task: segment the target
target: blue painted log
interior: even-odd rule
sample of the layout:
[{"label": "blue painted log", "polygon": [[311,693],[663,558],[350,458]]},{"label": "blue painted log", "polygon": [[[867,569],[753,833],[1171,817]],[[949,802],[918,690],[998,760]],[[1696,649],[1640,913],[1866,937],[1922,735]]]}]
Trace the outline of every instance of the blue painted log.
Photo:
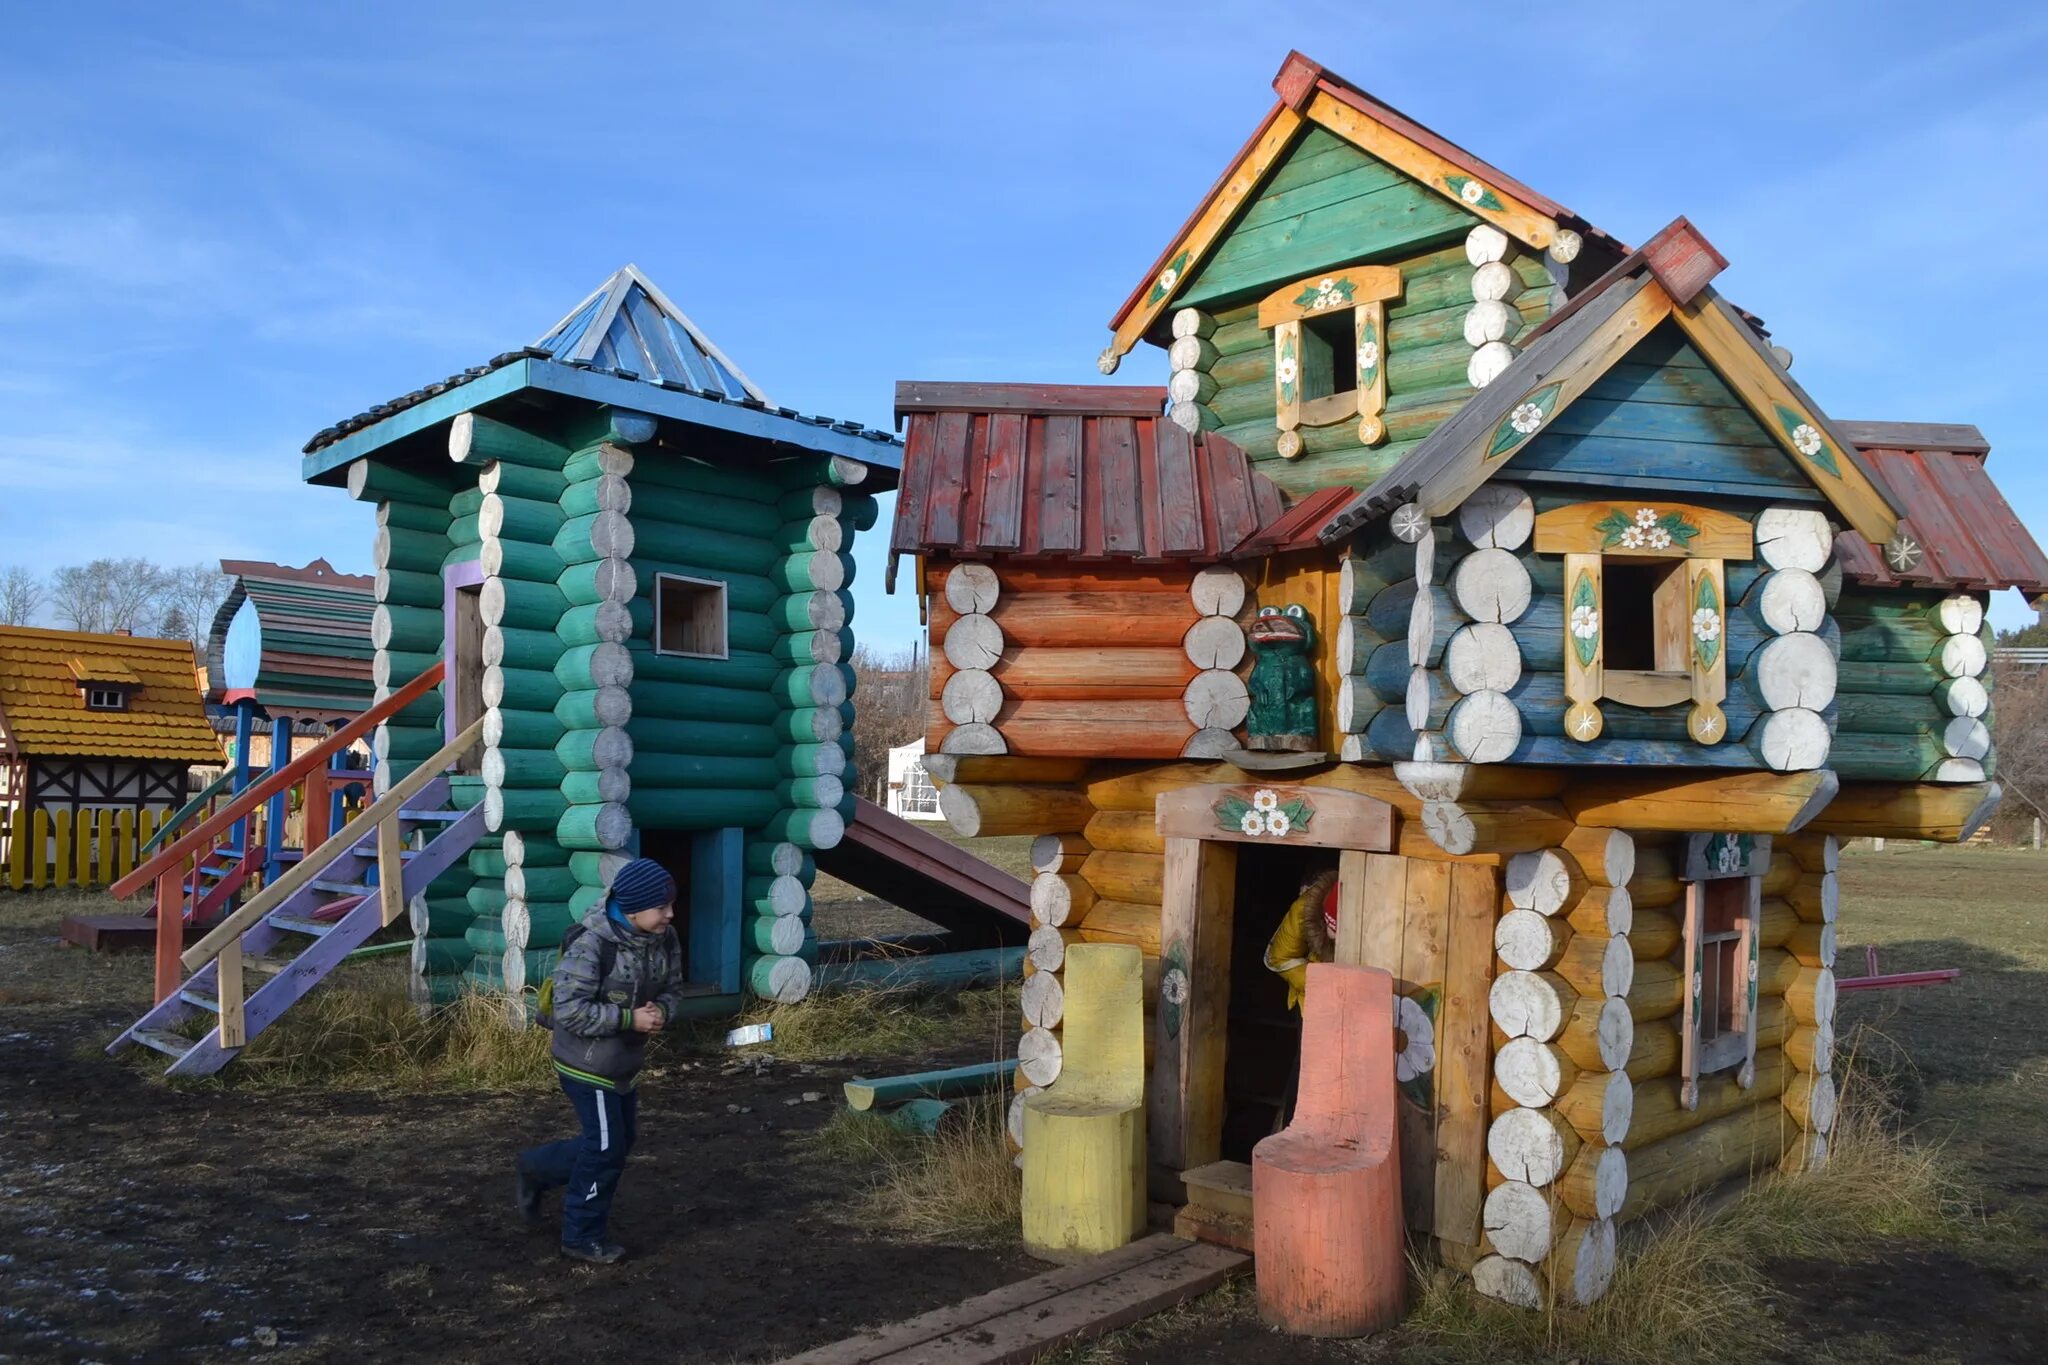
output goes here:
[{"label": "blue painted log", "polygon": [[925,956],[820,964],[816,969],[816,990],[883,989],[931,991],[963,990],[993,985],[1020,976],[1025,951],[1021,946]]},{"label": "blue painted log", "polygon": [[[1019,1062],[1013,1058],[998,1061],[883,1078],[857,1078],[843,1084],[843,1091],[849,1108],[860,1111],[922,1099],[953,1099],[1011,1086]],[[820,971],[829,970],[839,964],[829,964]]]}]

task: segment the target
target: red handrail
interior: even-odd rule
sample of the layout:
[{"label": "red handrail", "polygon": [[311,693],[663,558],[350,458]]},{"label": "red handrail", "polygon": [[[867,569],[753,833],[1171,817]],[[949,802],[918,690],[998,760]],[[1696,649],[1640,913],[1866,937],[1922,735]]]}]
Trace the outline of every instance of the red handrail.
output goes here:
[{"label": "red handrail", "polygon": [[444,681],[446,662],[438,662],[396,692],[335,731],[318,746],[247,788],[226,806],[111,886],[110,893],[119,900],[135,894],[189,857],[254,808],[326,766],[330,757]]}]

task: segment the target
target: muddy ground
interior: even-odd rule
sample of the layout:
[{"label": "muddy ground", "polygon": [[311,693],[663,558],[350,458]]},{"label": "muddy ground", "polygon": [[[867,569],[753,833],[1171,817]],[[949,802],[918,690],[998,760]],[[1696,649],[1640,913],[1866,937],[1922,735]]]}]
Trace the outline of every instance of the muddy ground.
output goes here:
[{"label": "muddy ground", "polygon": [[[143,958],[98,959],[54,944],[56,902],[0,895],[0,1359],[15,1360],[562,1360],[765,1361],[995,1287],[1039,1270],[1012,1245],[929,1245],[876,1233],[851,1197],[866,1174],[825,1158],[805,1138],[826,1122],[846,1077],[985,1055],[979,1038],[932,1055],[733,1069],[726,1054],[681,1056],[645,1084],[640,1142],[614,1220],[634,1259],[608,1271],[557,1260],[552,1232],[526,1233],[509,1213],[509,1153],[567,1130],[560,1097],[173,1088],[97,1053],[148,994]],[[1891,1042],[1875,1062],[1897,1088],[1919,1140],[1944,1143],[1978,1190],[1990,1235],[1955,1247],[1894,1246],[1862,1263],[1776,1265],[1783,1361],[2040,1361],[2048,1357],[2048,1038],[2038,1004],[2048,993],[2048,861],[2022,854],[1938,851],[1851,856],[1845,867],[1842,975],[1860,974],[1862,943],[1881,943],[1884,971],[1959,965],[1961,986],[1843,996],[1843,1024],[1874,1023]],[[1242,1286],[1070,1358],[1154,1362],[1321,1361],[1488,1358],[1484,1346],[1396,1333],[1362,1343],[1281,1342],[1261,1327]],[[886,908],[849,902],[819,913],[871,934],[916,927]]]}]

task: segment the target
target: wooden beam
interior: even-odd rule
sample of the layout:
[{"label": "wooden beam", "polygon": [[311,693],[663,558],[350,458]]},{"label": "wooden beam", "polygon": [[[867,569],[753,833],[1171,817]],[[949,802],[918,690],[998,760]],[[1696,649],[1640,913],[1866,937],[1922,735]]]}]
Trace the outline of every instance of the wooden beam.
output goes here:
[{"label": "wooden beam", "polygon": [[1710,286],[1673,314],[1680,328],[1763,426],[1860,535],[1881,548],[1897,533],[1899,516],[1861,468],[1847,442],[1835,432],[1827,418],[1793,382],[1760,341]]},{"label": "wooden beam", "polygon": [[1989,819],[2003,797],[2002,787],[1996,782],[1957,784],[1855,782],[1843,784],[1834,799],[1813,819],[1806,833],[1847,837],[1911,838],[1950,842],[1963,842]]},{"label": "wooden beam", "polygon": [[1796,773],[1750,772],[1704,776],[1654,770],[1638,773],[1590,774],[1565,793],[1563,801],[1578,825],[1604,828],[1682,832],[1793,833],[1811,823],[1837,792],[1840,780],[1828,769]]},{"label": "wooden beam", "polygon": [[1308,104],[1308,119],[1420,182],[1424,186],[1495,225],[1536,250],[1547,248],[1558,232],[1558,222],[1525,203],[1500,186],[1484,180],[1326,92],[1318,91]]}]

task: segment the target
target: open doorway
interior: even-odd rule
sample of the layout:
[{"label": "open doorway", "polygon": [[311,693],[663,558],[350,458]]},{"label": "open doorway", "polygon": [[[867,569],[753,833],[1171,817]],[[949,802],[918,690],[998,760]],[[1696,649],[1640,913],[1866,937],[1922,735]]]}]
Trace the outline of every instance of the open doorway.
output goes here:
[{"label": "open doorway", "polygon": [[675,927],[684,952],[685,993],[693,995],[733,994],[739,990],[741,909],[743,830],[736,829],[678,830],[645,829],[640,832],[640,855],[657,861],[673,875],[677,884]]},{"label": "open doorway", "polygon": [[[1222,1143],[1222,1159],[1248,1162],[1255,1143],[1282,1128],[1293,1110],[1299,1066],[1301,1014],[1288,1006],[1288,981],[1265,965],[1266,947],[1305,885],[1322,873],[1336,873],[1339,855],[1332,849],[1279,845],[1242,845],[1238,850],[1235,879]],[[1310,909],[1320,919],[1320,905]]]}]

